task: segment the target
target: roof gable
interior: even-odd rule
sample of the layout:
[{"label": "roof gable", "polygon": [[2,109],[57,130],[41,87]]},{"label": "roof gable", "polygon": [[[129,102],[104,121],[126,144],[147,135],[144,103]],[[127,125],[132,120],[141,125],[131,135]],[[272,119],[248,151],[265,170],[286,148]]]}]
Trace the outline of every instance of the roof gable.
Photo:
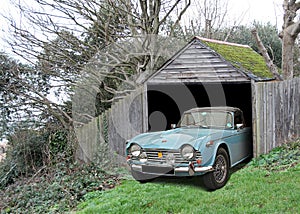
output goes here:
[{"label": "roof gable", "polygon": [[[263,78],[269,78],[273,76],[268,72],[267,67],[261,56],[249,47],[249,46],[223,42],[214,40],[210,40],[198,37],[195,37],[191,42],[186,45],[183,49],[176,54],[168,61],[146,81],[151,84],[168,83],[174,83],[213,82],[248,82],[252,79],[257,81]],[[253,69],[253,73],[248,70]],[[263,74],[265,75],[258,76],[258,75]]]}]

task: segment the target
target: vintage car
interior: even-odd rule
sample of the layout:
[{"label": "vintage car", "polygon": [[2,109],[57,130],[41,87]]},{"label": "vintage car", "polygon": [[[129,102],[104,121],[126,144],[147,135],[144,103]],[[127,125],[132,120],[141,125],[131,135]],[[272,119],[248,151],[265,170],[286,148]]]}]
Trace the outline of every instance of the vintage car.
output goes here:
[{"label": "vintage car", "polygon": [[229,168],[234,166],[252,155],[251,144],[251,128],[245,126],[243,113],[240,109],[232,107],[206,107],[204,108],[194,108],[183,113],[182,117],[177,126],[173,125],[173,129],[165,131],[148,133],[141,134],[126,142],[126,150],[127,162],[131,169],[132,176],[137,180],[141,182],[145,182],[159,176],[190,176],[203,175],[203,183],[208,189],[213,190],[223,187],[229,178]]}]

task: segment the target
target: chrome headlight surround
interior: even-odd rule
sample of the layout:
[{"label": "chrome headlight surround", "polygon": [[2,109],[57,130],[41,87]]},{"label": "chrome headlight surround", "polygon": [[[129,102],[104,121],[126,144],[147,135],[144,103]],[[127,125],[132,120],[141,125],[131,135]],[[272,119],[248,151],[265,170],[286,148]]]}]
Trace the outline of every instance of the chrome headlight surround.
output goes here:
[{"label": "chrome headlight surround", "polygon": [[147,162],[148,159],[147,156],[146,152],[143,151],[140,155],[139,158],[141,163],[142,162],[144,163]]},{"label": "chrome headlight surround", "polygon": [[172,166],[174,166],[176,162],[176,158],[175,158],[174,154],[170,153],[166,155],[166,163]]},{"label": "chrome headlight surround", "polygon": [[182,146],[181,151],[181,156],[184,158],[182,159],[188,160],[192,160],[195,156],[195,152],[194,148],[190,145],[186,144],[187,145]]},{"label": "chrome headlight surround", "polygon": [[142,150],[140,146],[137,144],[133,144],[133,146],[132,144],[129,150],[129,151],[132,155],[133,157],[137,157],[141,154]]}]

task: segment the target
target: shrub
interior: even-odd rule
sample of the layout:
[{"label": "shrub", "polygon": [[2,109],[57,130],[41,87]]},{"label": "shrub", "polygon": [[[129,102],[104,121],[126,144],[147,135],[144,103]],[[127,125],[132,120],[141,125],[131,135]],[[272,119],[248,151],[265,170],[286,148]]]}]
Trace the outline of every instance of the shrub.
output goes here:
[{"label": "shrub", "polygon": [[0,209],[4,213],[63,213],[75,207],[83,198],[86,193],[94,191],[102,191],[113,188],[119,181],[119,177],[105,173],[101,168],[94,164],[87,164],[73,163],[67,164],[62,162],[46,168],[36,176],[29,179],[22,183],[16,183],[7,187],[5,191],[0,192]]},{"label": "shrub", "polygon": [[252,160],[249,164],[253,166],[266,169],[270,171],[275,171],[284,170],[293,166],[300,162],[300,139],[298,139],[294,141],[275,148],[268,153],[266,154],[261,155],[257,158]]},{"label": "shrub", "polygon": [[67,137],[68,135],[67,131],[61,130],[48,131],[45,129],[40,130],[26,129],[21,129],[16,131],[13,135],[9,136],[9,148],[6,155],[6,159],[0,163],[0,187],[4,187],[14,182],[18,177],[23,176],[28,177],[35,173],[40,169],[50,164],[54,164],[62,161],[66,162],[73,158],[72,151],[68,145]]}]

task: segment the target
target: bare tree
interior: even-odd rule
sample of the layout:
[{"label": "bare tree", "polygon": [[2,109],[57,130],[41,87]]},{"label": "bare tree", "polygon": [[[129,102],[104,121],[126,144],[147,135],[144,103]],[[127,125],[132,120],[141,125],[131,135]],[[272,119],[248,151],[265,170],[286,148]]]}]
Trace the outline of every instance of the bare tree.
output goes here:
[{"label": "bare tree", "polygon": [[289,79],[293,78],[294,74],[294,54],[295,42],[299,33],[300,33],[300,20],[296,20],[297,16],[297,13],[300,8],[300,2],[295,0],[284,0],[283,3],[283,10],[284,14],[283,19],[283,23],[282,30],[279,36],[282,38],[282,66],[283,78],[285,79]]},{"label": "bare tree", "polygon": [[[37,72],[48,77],[51,84],[51,89],[55,91],[58,97],[60,92],[72,96],[72,90],[83,69],[89,71],[85,67],[92,61],[96,60],[98,51],[103,52],[101,64],[93,64],[99,67],[105,68],[102,73],[96,74],[107,78],[99,78],[99,87],[101,94],[104,90],[110,94],[119,93],[116,89],[119,84],[136,82],[132,77],[140,78],[149,64],[155,64],[154,60],[160,60],[149,54],[139,54],[138,56],[122,55],[116,51],[112,54],[104,48],[110,45],[117,47],[120,41],[138,36],[142,36],[137,49],[140,53],[146,53],[152,43],[153,37],[147,35],[160,34],[161,30],[168,20],[173,20],[174,26],[179,23],[183,14],[190,5],[190,0],[102,0],[71,0],[67,1],[57,0],[35,0],[29,5],[24,1],[11,1],[21,15],[22,20],[14,20],[11,16],[3,15],[9,20],[11,27],[10,33],[12,37],[7,41],[14,53],[20,56],[35,68]],[[44,111],[56,117],[67,127],[75,122],[61,102],[54,101],[47,96],[36,91],[33,87],[27,85],[32,91],[29,95],[36,94],[27,98],[32,102],[38,102]],[[120,52],[124,47],[119,47]],[[108,69],[113,72],[108,73]]]},{"label": "bare tree", "polygon": [[[179,22],[183,14],[190,5],[190,0],[173,0],[169,1],[155,0],[117,0],[113,1],[109,0],[100,1],[96,0],[87,0],[89,1],[77,0],[64,1],[58,0],[34,0],[36,6],[32,7],[21,1],[11,1],[22,14],[23,21],[17,22],[7,17],[11,23],[12,28],[11,31],[12,40],[9,41],[12,48],[16,53],[27,59],[29,55],[35,58],[39,55],[41,48],[45,49],[44,43],[51,43],[54,38],[61,38],[71,44],[77,45],[79,50],[88,48],[91,53],[95,53],[104,46],[119,39],[140,35],[159,34],[161,27],[165,24],[168,19],[172,18],[175,26]],[[78,36],[81,37],[87,35],[98,36],[102,44],[98,43],[97,44],[79,40]],[[67,36],[62,34],[62,32],[72,32],[77,38]],[[84,48],[80,48],[79,42],[84,43]]]},{"label": "bare tree", "polygon": [[203,28],[204,25],[204,36],[207,38],[212,38],[213,36],[213,29],[217,29],[221,28],[222,25],[224,25],[225,21],[228,11],[228,4],[229,0],[206,0],[202,1],[195,1],[195,10],[197,14],[197,15],[191,22],[192,28]]}]

